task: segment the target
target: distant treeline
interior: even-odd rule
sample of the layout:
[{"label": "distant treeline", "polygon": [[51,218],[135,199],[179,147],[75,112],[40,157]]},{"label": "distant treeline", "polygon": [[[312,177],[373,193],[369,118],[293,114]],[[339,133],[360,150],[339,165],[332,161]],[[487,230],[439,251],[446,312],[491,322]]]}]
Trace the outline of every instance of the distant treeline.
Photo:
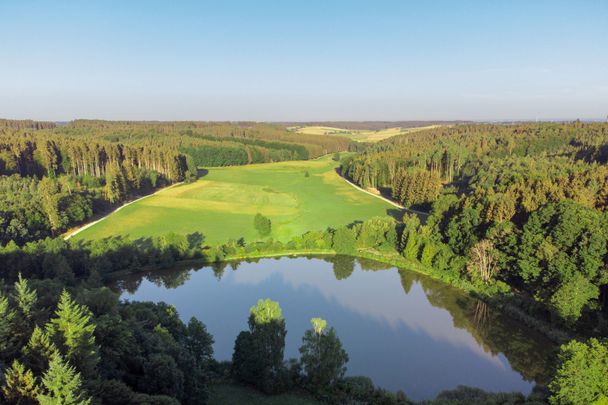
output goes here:
[{"label": "distant treeline", "polygon": [[16,120],[0,119],[0,129],[6,128],[19,129],[43,129],[54,128],[57,126],[55,122],[50,122],[27,120]]},{"label": "distant treeline", "polygon": [[351,142],[348,138],[319,135],[295,134],[277,125],[246,122],[230,123],[204,122],[126,122],[78,120],[60,128],[60,132],[71,135],[94,134],[114,142],[128,143],[136,143],[146,140],[154,143],[161,142],[181,150],[188,150],[193,157],[198,156],[196,164],[202,166],[221,166],[271,162],[287,160],[315,158],[325,154],[348,150]]}]

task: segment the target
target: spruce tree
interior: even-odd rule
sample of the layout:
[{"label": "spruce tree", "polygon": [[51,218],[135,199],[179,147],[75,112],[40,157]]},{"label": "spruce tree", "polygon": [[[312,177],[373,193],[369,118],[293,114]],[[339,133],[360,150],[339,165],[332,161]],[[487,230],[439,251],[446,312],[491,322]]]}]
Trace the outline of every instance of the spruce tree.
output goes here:
[{"label": "spruce tree", "polygon": [[7,404],[15,404],[24,405],[37,404],[37,398],[40,393],[40,389],[37,385],[36,379],[31,370],[25,368],[25,366],[19,362],[14,360],[11,367],[6,370],[4,375],[5,383],[2,388],[3,398]]},{"label": "spruce tree", "polygon": [[49,334],[70,363],[75,364],[82,373],[86,376],[91,375],[94,371],[98,361],[98,352],[94,335],[95,325],[91,320],[92,316],[89,310],[84,306],[80,305],[73,301],[69,293],[65,289],[62,293],[55,313],[56,317],[50,320],[46,327]]},{"label": "spruce tree", "polygon": [[0,292],[0,359],[12,350],[14,345],[14,335],[12,330],[13,322],[15,315],[15,311],[10,308],[9,302],[8,298],[1,295]]},{"label": "spruce tree", "polygon": [[40,375],[48,368],[50,360],[59,352],[57,348],[48,335],[44,330],[36,326],[27,344],[23,347],[22,352],[26,363],[36,374]]},{"label": "spruce tree", "polygon": [[38,400],[41,405],[86,405],[90,404],[91,400],[85,396],[82,387],[81,375],[71,366],[61,356],[57,354],[51,360],[47,371],[42,378],[42,384],[45,391],[38,396]]},{"label": "spruce tree", "polygon": [[23,345],[31,335],[34,325],[34,310],[37,300],[37,295],[36,291],[30,289],[27,281],[19,273],[18,280],[14,285],[14,291],[11,298],[16,308],[15,313],[16,313],[13,330],[15,337],[19,341],[19,346],[23,346]]}]

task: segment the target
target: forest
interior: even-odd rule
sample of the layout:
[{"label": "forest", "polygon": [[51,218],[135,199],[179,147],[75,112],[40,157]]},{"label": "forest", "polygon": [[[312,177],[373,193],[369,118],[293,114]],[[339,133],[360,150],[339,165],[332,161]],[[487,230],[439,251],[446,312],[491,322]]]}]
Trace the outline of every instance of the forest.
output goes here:
[{"label": "forest", "polygon": [[148,194],[160,187],[197,178],[199,168],[315,158],[321,155],[349,149],[350,142],[347,138],[313,135],[297,136],[278,126],[267,124],[241,123],[169,122],[115,122],[78,120],[62,125],[41,122],[2,120],[0,126],[0,243],[5,244],[12,240],[20,244],[48,236],[55,236],[134,197]]},{"label": "forest", "polygon": [[[304,136],[296,142],[288,131],[269,124],[172,123],[77,121],[62,126],[5,121],[0,130],[0,264],[0,399],[9,404],[81,404],[85,403],[144,404],[206,403],[211,385],[220,380],[250,385],[271,395],[299,389],[322,402],[408,404],[407,393],[389,393],[364,380],[345,376],[348,359],[337,332],[316,317],[303,338],[299,361],[283,359],[285,324],[279,303],[265,300],[250,308],[248,328],[236,337],[232,361],[224,364],[213,359],[212,337],[197,318],[184,322],[174,308],[164,303],[123,302],[107,284],[115,275],[168,267],[180,262],[207,263],[221,272],[229,260],[267,255],[321,252],[372,258],[405,268],[412,268],[460,288],[540,329],[562,346],[554,361],[552,381],[529,394],[491,394],[465,387],[441,393],[433,403],[444,404],[524,403],[589,404],[608,400],[608,218],[608,124],[578,122],[504,125],[466,124],[414,132],[369,145],[361,153],[342,159],[340,174],[364,188],[375,189],[406,206],[429,212],[425,219],[406,213],[396,218],[385,216],[305,233],[286,242],[267,236],[276,225],[263,215],[252,217],[251,225],[260,235],[259,240],[232,240],[209,246],[202,233],[165,235],[133,240],[119,237],[90,241],[62,240],[61,232],[118,202],[167,184],[195,179],[202,162],[214,162],[223,147],[244,150],[247,160],[227,152],[225,164],[254,164],[253,155],[269,161],[311,158],[349,149],[351,142],[338,136]],[[200,152],[209,146],[217,149],[217,155]]]},{"label": "forest", "polygon": [[389,139],[344,162],[341,168],[343,174],[360,186],[379,190],[406,206],[428,211],[430,215],[423,225],[414,217],[406,215],[401,242],[404,256],[419,260],[438,271],[445,269],[447,279],[469,277],[485,284],[504,285],[522,292],[518,298],[528,310],[554,324],[606,336],[608,332],[608,257],[607,253],[608,229],[608,124],[575,122],[565,124],[467,125],[429,130]]}]

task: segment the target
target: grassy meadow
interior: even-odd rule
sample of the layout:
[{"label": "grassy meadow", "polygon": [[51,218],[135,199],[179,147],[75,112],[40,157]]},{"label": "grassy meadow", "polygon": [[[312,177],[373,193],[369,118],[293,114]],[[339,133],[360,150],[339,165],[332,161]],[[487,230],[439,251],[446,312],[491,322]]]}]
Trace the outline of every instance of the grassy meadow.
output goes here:
[{"label": "grassy meadow", "polygon": [[202,233],[208,243],[219,243],[242,237],[248,242],[260,238],[253,225],[253,217],[259,212],[272,220],[271,237],[277,240],[286,241],[309,230],[321,230],[331,226],[345,225],[357,220],[364,220],[374,216],[387,215],[387,210],[394,209],[390,204],[357,190],[338,176],[334,169],[338,164],[329,155],[316,160],[285,162],[209,169],[209,173],[194,183],[178,185],[124,207],[96,224],[75,235],[76,239],[95,239],[118,235],[136,238],[167,234],[171,232],[186,234],[196,232]]},{"label": "grassy meadow", "polygon": [[356,141],[363,142],[375,142],[395,136],[437,127],[440,125],[431,125],[422,127],[404,128],[398,127],[379,130],[352,130],[340,128],[317,126],[305,126],[307,127],[294,128],[295,132],[303,134],[322,135],[339,135],[348,137]]}]

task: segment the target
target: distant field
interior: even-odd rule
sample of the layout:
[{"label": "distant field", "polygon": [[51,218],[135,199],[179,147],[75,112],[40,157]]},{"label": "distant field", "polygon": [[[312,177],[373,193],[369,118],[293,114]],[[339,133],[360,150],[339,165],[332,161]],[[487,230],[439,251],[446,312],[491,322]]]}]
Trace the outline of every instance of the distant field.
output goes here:
[{"label": "distant field", "polygon": [[428,125],[430,126],[407,128],[396,127],[378,130],[352,130],[341,128],[319,126],[293,127],[290,129],[298,133],[304,134],[321,135],[337,135],[346,136],[354,140],[362,142],[375,142],[395,136],[405,134],[422,130],[435,128],[441,125]]},{"label": "distant field", "polygon": [[166,234],[172,232],[183,234],[201,232],[209,243],[224,242],[231,238],[237,239],[243,237],[250,241],[259,238],[253,226],[253,218],[258,211],[272,220],[272,238],[284,241],[310,230],[320,230],[332,226],[345,225],[354,221],[387,214],[387,209],[393,208],[390,204],[353,188],[335,173],[336,162],[327,157],[309,161],[297,161],[222,168],[212,168],[206,176],[194,183],[177,186],[127,206],[74,236],[77,239],[97,239],[115,235],[129,236],[135,238]]}]

